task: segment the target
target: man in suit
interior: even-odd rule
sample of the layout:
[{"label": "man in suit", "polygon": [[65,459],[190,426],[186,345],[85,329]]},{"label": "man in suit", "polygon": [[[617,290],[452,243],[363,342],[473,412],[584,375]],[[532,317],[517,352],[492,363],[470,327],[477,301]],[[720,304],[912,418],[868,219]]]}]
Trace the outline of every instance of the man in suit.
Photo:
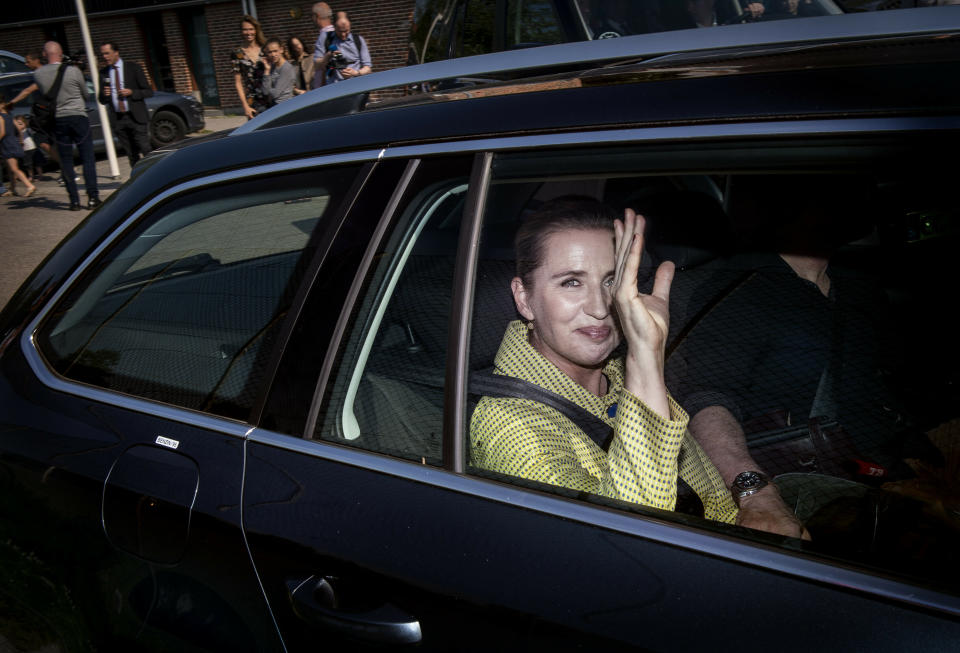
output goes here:
[{"label": "man in suit", "polygon": [[121,60],[119,49],[115,43],[107,42],[100,46],[100,53],[105,65],[100,71],[100,88],[99,101],[108,107],[111,124],[117,135],[121,146],[126,151],[132,168],[139,159],[151,150],[148,131],[149,115],[144,99],[153,95],[153,90],[149,85],[142,69],[138,64]]}]

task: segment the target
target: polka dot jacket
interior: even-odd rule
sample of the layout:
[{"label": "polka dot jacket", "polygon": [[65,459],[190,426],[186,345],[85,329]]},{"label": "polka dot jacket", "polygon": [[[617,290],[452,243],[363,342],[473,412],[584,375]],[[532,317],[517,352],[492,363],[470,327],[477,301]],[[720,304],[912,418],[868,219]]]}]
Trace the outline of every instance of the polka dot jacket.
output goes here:
[{"label": "polka dot jacket", "polygon": [[550,407],[528,399],[482,397],[471,419],[472,462],[479,468],[671,511],[676,503],[678,474],[701,497],[706,518],[733,524],[738,510],[713,464],[687,431],[688,415],[670,398],[671,420],[664,419],[623,387],[623,360],[610,360],[603,370],[609,382],[609,392],[603,396],[593,395],[544,358],[528,343],[528,330],[521,320],[510,322],[495,359],[496,373],[529,381],[579,404],[615,430],[608,452],[602,449],[570,419]]}]

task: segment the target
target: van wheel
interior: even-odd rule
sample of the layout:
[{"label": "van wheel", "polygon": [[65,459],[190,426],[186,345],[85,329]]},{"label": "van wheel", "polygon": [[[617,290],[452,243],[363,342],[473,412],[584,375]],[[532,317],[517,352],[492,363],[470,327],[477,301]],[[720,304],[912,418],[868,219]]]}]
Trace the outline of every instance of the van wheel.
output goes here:
[{"label": "van wheel", "polygon": [[151,135],[151,143],[154,148],[169,144],[184,139],[186,132],[186,126],[182,118],[176,113],[169,111],[159,111],[154,114],[150,125]]}]

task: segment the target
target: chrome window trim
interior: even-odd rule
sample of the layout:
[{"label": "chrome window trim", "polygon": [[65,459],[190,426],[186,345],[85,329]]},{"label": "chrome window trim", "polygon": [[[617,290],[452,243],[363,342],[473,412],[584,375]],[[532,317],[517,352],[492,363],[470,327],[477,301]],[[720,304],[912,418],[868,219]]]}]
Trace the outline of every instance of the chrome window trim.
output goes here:
[{"label": "chrome window trim", "polygon": [[771,546],[672,522],[652,516],[639,515],[577,501],[464,474],[458,474],[442,468],[399,459],[361,449],[319,440],[307,440],[260,429],[251,429],[248,442],[383,474],[471,496],[601,528],[773,572],[783,573],[800,580],[814,582],[863,593],[866,598],[885,599],[954,617],[960,616],[960,598],[898,580],[857,570],[842,562],[830,563]]},{"label": "chrome window trim", "polygon": [[349,153],[313,157],[254,166],[194,179],[171,187],[156,195],[136,210],[104,239],[76,268],[50,298],[24,331],[20,339],[21,349],[31,369],[41,383],[53,390],[112,405],[154,416],[242,438],[250,427],[247,423],[129,395],[118,391],[101,388],[62,377],[49,368],[37,345],[36,338],[37,331],[48,314],[93,262],[120,238],[148,212],[160,203],[183,193],[234,180],[288,171],[302,172],[312,167],[380,160],[386,151],[382,148]]},{"label": "chrome window trim", "polygon": [[740,123],[703,124],[640,128],[597,130],[518,136],[490,137],[414,145],[393,146],[387,149],[385,158],[409,157],[479,151],[493,151],[550,146],[564,146],[642,143],[664,141],[686,141],[751,137],[804,136],[819,137],[883,134],[901,132],[960,130],[960,117],[942,117],[844,118],[814,119],[790,121],[759,121]]}]

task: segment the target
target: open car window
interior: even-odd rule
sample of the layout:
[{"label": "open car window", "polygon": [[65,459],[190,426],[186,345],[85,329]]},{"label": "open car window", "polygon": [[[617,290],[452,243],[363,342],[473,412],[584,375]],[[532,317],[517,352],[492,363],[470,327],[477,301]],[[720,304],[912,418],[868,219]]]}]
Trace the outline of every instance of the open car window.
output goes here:
[{"label": "open car window", "polygon": [[[960,235],[960,210],[944,173],[920,177],[902,163],[922,153],[922,145],[908,157],[887,142],[847,149],[841,162],[833,146],[756,148],[745,157],[734,147],[709,151],[649,148],[513,153],[497,156],[485,212],[476,280],[470,351],[470,372],[516,377],[564,395],[541,351],[530,344],[538,327],[519,313],[510,287],[517,270],[512,241],[520,223],[556,198],[574,196],[605,202],[621,215],[628,206],[647,217],[645,251],[640,270],[640,292],[650,292],[656,267],[671,260],[676,270],[671,289],[666,379],[669,392],[691,419],[721,410],[732,418],[758,469],[771,476],[785,504],[812,534],[809,543],[705,518],[678,501],[674,511],[635,500],[609,479],[612,450],[591,439],[582,420],[520,391],[471,384],[469,471],[485,477],[682,522],[915,579],[952,592],[960,591],[957,567],[960,427],[955,386],[960,350],[949,326],[942,290],[958,281],[953,259]],[[586,404],[619,438],[617,411],[625,406],[622,394],[600,407]],[[713,428],[687,428],[704,450],[719,435]],[[647,472],[641,466],[624,484],[644,484]],[[623,343],[610,358],[624,355]]]}]

